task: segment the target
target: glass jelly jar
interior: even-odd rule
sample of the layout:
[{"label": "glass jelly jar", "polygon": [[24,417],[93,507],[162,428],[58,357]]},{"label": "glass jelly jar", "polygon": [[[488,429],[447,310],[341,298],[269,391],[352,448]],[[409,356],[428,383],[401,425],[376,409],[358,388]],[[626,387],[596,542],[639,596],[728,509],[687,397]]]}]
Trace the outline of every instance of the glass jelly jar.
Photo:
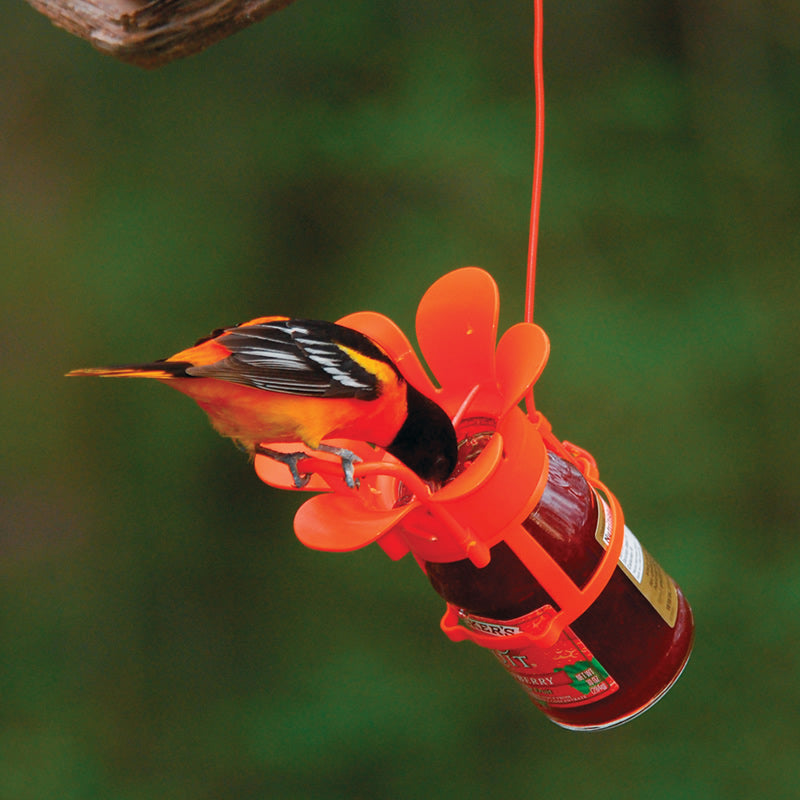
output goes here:
[{"label": "glass jelly jar", "polygon": [[[621,557],[609,581],[592,605],[565,629],[554,646],[542,649],[532,645],[515,651],[504,649],[499,638],[495,655],[554,723],[573,730],[600,730],[624,723],[653,705],[679,677],[689,657],[693,643],[694,627],[691,609],[682,592],[626,527]],[[423,566],[434,589],[459,611],[462,623],[480,632],[523,630],[542,616],[554,613],[554,601],[504,540],[492,547],[490,564],[478,569],[468,559],[443,563],[426,561]],[[541,499],[521,526],[536,539],[578,587],[584,586],[604,552],[603,537],[609,512],[605,503],[574,464],[548,450],[548,477]],[[459,463],[454,476],[467,468],[492,436],[491,420],[467,420],[460,428]]]}]

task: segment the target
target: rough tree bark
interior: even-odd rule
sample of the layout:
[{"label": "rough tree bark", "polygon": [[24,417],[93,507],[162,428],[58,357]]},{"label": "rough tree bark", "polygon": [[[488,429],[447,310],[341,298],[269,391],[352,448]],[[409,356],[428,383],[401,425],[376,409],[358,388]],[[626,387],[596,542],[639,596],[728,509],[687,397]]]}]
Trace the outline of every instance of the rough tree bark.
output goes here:
[{"label": "rough tree bark", "polygon": [[58,26],[88,41],[97,49],[120,60],[146,68],[155,68],[176,59],[191,55],[289,5],[294,0],[27,0],[30,5],[47,16]]}]

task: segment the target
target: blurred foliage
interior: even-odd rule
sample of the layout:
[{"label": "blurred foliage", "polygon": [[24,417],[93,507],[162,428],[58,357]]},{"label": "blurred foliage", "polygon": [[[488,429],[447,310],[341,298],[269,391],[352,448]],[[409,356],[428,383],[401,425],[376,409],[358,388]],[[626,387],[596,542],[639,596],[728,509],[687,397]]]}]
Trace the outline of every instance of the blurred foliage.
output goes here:
[{"label": "blurred foliage", "polygon": [[594,735],[567,733],[547,723],[485,652],[446,641],[436,625],[442,605],[409,559],[393,564],[376,548],[342,556],[305,551],[290,530],[299,498],[262,486],[241,454],[211,431],[199,410],[161,386],[61,380],[68,368],[162,357],[215,327],[270,312],[333,318],[368,307],[388,314],[411,333],[416,302],[434,278],[473,263],[491,270],[501,286],[504,328],[521,318],[532,158],[531,10],[528,3],[300,2],[194,58],[148,73],[104,58],[18,1],[4,7],[0,54],[0,293],[3,352],[0,597],[0,797],[8,800],[478,797],[785,798],[796,797],[800,565],[797,476],[798,335],[800,11],[794,2],[546,3],[547,136],[536,315],[554,345],[536,400],[559,434],[592,450],[638,536],[685,589],[697,616],[697,644],[685,676],[653,711],[617,731]]}]

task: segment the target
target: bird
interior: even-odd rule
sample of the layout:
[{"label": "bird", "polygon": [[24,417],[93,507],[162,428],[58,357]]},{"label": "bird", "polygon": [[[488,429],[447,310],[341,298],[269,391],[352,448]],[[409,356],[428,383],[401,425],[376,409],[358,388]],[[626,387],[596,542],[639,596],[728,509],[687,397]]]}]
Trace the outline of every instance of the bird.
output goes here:
[{"label": "bird", "polygon": [[221,435],[230,438],[251,455],[262,454],[287,465],[296,488],[302,488],[311,476],[301,474],[297,463],[308,454],[304,451],[285,453],[266,447],[263,442],[301,442],[311,450],[334,453],[341,461],[346,485],[355,489],[354,464],[361,460],[353,451],[324,443],[328,437],[361,440],[386,450],[426,481],[441,484],[450,476],[457,462],[457,438],[448,414],[436,403],[407,382],[386,351],[364,333],[332,322],[270,315],[212,332],[190,347],[158,361],[99,368],[74,369],[66,377],[85,376],[147,378],[159,380],[195,400]]}]

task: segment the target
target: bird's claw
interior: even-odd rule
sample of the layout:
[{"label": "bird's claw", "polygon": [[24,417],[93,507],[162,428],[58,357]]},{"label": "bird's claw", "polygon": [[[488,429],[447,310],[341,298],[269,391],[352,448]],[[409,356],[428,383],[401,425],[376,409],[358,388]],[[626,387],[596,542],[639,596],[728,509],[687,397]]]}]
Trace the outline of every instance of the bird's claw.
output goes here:
[{"label": "bird's claw", "polygon": [[[311,479],[311,473],[305,473],[301,475],[298,470],[295,462],[293,462],[288,464],[291,472],[295,488],[300,489],[305,487]],[[305,454],[301,454],[301,457],[305,457]]]},{"label": "bird's claw", "polygon": [[287,452],[289,453],[273,450],[259,444],[255,449],[256,453],[266,456],[286,465],[291,473],[295,488],[299,489],[305,487],[311,479],[311,473],[300,474],[297,464],[301,460],[309,456],[303,451]]},{"label": "bird's claw", "polygon": [[344,474],[345,483],[349,488],[354,489],[360,487],[360,482],[354,477],[354,469],[355,463],[362,461],[360,457],[350,450],[321,443],[317,449],[322,451],[331,453],[339,457],[342,463],[342,467]]},{"label": "bird's claw", "polygon": [[[262,445],[258,445],[255,449],[256,453],[269,457],[286,465],[291,473],[295,488],[300,489],[307,485],[311,477],[310,473],[300,474],[298,467],[298,461],[308,457],[307,453],[302,451],[284,452],[273,450]],[[354,473],[355,463],[360,462],[361,458],[353,452],[344,448],[335,447],[330,445],[320,444],[318,450],[336,455],[341,460],[345,483],[349,488],[354,489],[360,486],[359,480],[355,478]]]}]

